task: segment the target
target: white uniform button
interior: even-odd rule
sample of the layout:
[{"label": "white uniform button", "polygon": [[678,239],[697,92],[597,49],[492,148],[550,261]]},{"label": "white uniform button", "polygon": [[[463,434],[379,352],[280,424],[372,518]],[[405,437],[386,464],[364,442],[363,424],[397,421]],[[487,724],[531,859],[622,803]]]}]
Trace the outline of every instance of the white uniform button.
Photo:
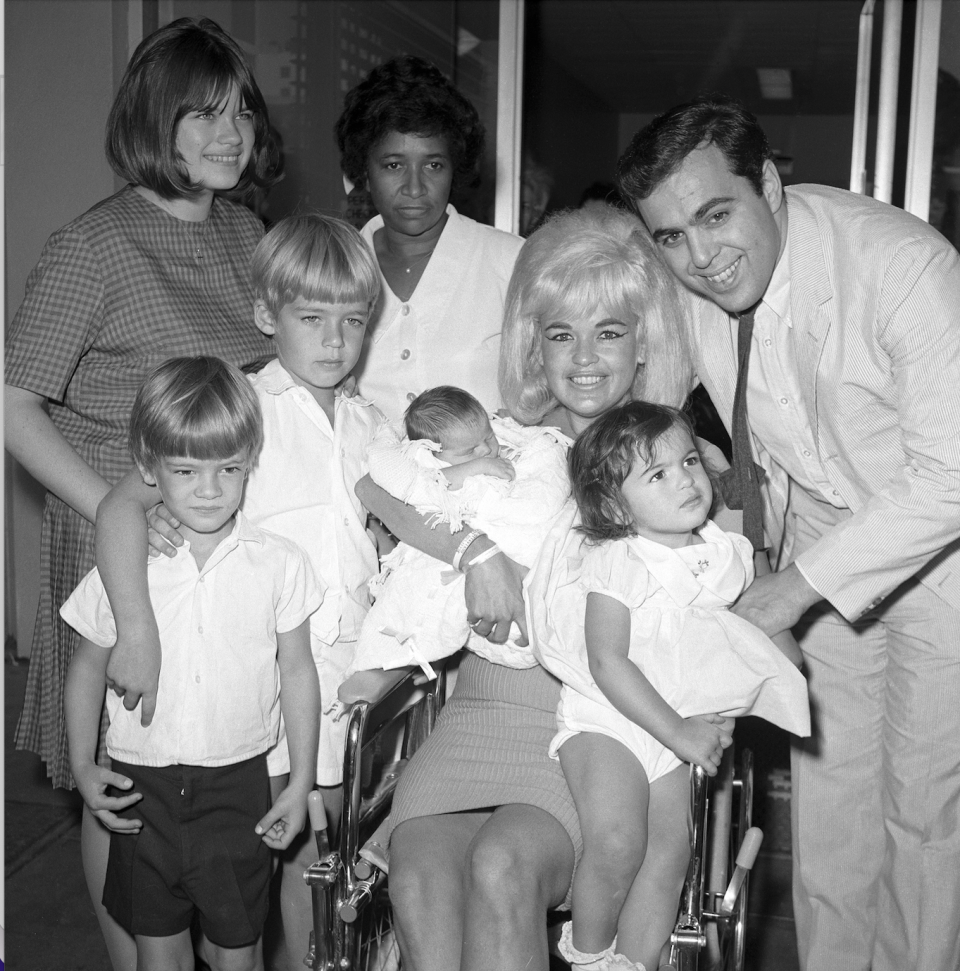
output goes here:
[{"label": "white uniform button", "polygon": [[403,361],[409,359],[411,353],[409,349],[405,349],[401,352],[400,356]]},{"label": "white uniform button", "polygon": [[786,397],[781,397],[779,400],[781,405],[785,406],[789,404],[789,399]]},{"label": "white uniform button", "polygon": [[770,338],[766,338],[765,340],[764,338],[764,346],[769,347],[772,345],[772,341]]},{"label": "white uniform button", "polygon": [[416,395],[414,393],[410,392],[411,393],[408,393],[406,397],[409,402],[411,402],[415,399]]},{"label": "white uniform button", "polygon": [[409,305],[403,304],[401,308],[401,315],[405,316],[409,315],[410,311]]},{"label": "white uniform button", "polygon": [[203,628],[202,626],[198,626],[198,633],[202,634],[203,632]]},{"label": "white uniform button", "polygon": [[809,458],[811,454],[811,452],[807,449],[803,449],[802,451],[802,455],[807,458]]},{"label": "white uniform button", "polygon": [[195,678],[195,682],[199,684],[201,680],[200,676],[196,674]]}]

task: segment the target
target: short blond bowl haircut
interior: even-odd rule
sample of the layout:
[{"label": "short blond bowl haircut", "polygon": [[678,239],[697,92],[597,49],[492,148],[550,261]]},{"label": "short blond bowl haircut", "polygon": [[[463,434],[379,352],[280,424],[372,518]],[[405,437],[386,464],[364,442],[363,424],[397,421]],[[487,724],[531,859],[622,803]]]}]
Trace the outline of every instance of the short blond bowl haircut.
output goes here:
[{"label": "short blond bowl haircut", "polygon": [[560,212],[552,216],[525,242],[517,260],[507,292],[500,353],[499,386],[503,402],[512,417],[524,424],[538,424],[559,402],[546,382],[541,347],[541,324],[595,318],[601,311],[636,327],[643,364],[638,366],[632,397],[680,407],[692,386],[693,368],[687,351],[683,315],[676,283],[660,259],[643,223],[634,214],[608,206]]},{"label": "short blond bowl haircut", "polygon": [[344,221],[317,213],[301,213],[281,219],[260,241],[252,257],[251,271],[256,297],[274,315],[299,298],[332,304],[366,303],[371,309],[379,297],[381,286],[380,275],[373,253],[357,231]]},{"label": "short blond bowl haircut", "polygon": [[423,392],[410,403],[404,415],[404,420],[407,436],[411,441],[424,439],[435,442],[442,442],[442,437],[457,427],[480,428],[489,422],[489,417],[481,402],[468,392],[454,386],[439,386]]},{"label": "short blond bowl haircut", "polygon": [[243,452],[251,465],[255,464],[263,445],[263,425],[260,405],[251,383],[237,367],[215,357],[172,358],[156,369],[141,386],[134,403],[130,421],[129,448],[134,461],[143,469],[154,472],[163,458],[182,458],[223,460]]}]

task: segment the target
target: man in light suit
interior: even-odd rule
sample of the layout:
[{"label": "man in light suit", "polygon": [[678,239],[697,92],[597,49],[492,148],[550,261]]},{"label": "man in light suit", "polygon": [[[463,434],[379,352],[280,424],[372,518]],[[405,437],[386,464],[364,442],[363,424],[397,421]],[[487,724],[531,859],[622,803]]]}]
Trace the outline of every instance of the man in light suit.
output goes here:
[{"label": "man in light suit", "polygon": [[801,967],[810,971],[944,971],[960,968],[960,265],[957,251],[927,224],[893,207],[841,190],[811,184],[784,189],[757,120],[731,99],[703,98],[665,113],[636,135],[618,166],[621,192],[633,201],[671,271],[687,290],[691,347],[701,380],[730,429],[738,369],[736,316],[756,305],[746,385],[746,412],[753,455],[763,468],[763,522],[773,573],[757,580],[733,609],[771,635],[791,627],[803,651],[815,725],[811,739],[795,742],[792,755],[794,903]]}]

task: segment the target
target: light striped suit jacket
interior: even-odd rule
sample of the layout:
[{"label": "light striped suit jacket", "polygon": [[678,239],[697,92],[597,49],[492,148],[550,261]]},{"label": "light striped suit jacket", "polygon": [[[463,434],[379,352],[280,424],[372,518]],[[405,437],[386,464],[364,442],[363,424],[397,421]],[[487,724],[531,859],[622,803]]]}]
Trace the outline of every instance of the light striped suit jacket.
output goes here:
[{"label": "light striped suit jacket", "polygon": [[[787,188],[791,311],[797,333],[800,382],[819,457],[830,483],[854,514],[795,559],[811,582],[848,620],[856,619],[914,574],[953,607],[960,609],[960,258],[956,249],[926,223],[898,209],[842,190],[812,184]],[[729,316],[709,300],[690,293],[689,327],[698,373],[729,430],[737,368]],[[754,443],[756,458],[766,468],[765,523],[778,569],[790,562],[789,508],[792,484],[775,458]]]}]

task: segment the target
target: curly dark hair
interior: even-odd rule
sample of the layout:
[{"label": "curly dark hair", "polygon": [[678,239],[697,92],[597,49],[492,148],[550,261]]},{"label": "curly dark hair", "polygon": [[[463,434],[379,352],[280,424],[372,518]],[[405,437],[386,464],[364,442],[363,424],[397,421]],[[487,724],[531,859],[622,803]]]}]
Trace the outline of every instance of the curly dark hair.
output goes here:
[{"label": "curly dark hair", "polygon": [[453,183],[455,187],[477,185],[478,168],[484,145],[485,131],[475,107],[434,65],[414,55],[404,55],[392,59],[372,70],[368,76],[347,93],[343,110],[334,128],[341,157],[341,170],[358,188],[365,186],[369,157],[375,146],[390,132],[442,138],[446,140],[453,167]]},{"label": "curly dark hair", "polygon": [[645,401],[634,400],[608,412],[590,425],[576,440],[568,457],[573,494],[581,516],[580,531],[590,540],[597,543],[636,535],[632,514],[622,495],[622,487],[638,458],[646,462],[656,455],[658,441],[671,430],[687,431],[696,445],[695,433],[689,415],[678,409]]},{"label": "curly dark hair", "polygon": [[713,144],[723,153],[733,174],[747,179],[759,196],[763,194],[763,164],[773,156],[766,137],[756,117],[734,98],[723,94],[699,96],[690,102],[673,108],[658,116],[636,134],[618,162],[616,177],[621,194],[629,200],[646,199],[662,181],[671,176],[691,152],[704,145]]}]

